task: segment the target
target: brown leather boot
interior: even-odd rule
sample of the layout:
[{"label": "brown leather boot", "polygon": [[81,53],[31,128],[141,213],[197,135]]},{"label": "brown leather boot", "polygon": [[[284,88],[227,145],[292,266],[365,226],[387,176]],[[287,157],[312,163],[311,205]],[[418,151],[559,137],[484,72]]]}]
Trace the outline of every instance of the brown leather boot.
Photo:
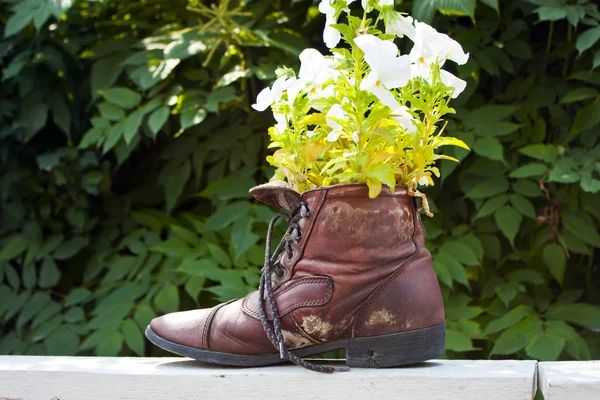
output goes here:
[{"label": "brown leather boot", "polygon": [[[211,308],[168,314],[154,319],[145,332],[149,340],[167,351],[215,364],[241,366],[264,366],[288,360],[317,371],[332,372],[331,368],[310,364],[299,358],[339,349],[346,349],[346,365],[361,367],[390,367],[416,363],[442,356],[445,348],[444,307],[437,278],[432,268],[430,252],[425,248],[425,235],[414,200],[401,186],[392,193],[386,187],[376,199],[368,198],[368,187],[356,184],[332,186],[309,191],[300,195],[282,181],[254,187],[251,191],[255,198],[270,205],[282,207],[290,212],[284,216],[290,224],[290,229],[273,255],[268,251],[259,291],[248,294],[245,298],[228,302]],[[268,250],[273,224],[272,220],[267,239]]]}]

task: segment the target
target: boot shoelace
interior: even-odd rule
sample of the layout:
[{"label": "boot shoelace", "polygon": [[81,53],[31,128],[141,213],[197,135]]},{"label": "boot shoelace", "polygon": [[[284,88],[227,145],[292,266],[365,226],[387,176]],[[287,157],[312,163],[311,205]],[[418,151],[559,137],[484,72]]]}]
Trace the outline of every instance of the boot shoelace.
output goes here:
[{"label": "boot shoelace", "polygon": [[[262,272],[259,288],[259,311],[263,327],[268,338],[273,345],[279,352],[281,359],[285,359],[295,364],[310,370],[318,372],[331,373],[335,371],[347,371],[347,368],[337,368],[310,363],[290,352],[284,344],[284,338],[281,327],[281,321],[279,311],[273,293],[271,274],[274,272],[279,278],[283,277],[285,273],[282,269],[279,263],[278,258],[284,248],[289,259],[293,258],[293,243],[301,239],[302,234],[299,225],[300,220],[310,215],[310,209],[307,203],[301,202],[288,214],[284,213],[279,213],[272,218],[269,225],[266,240],[265,263]],[[283,218],[289,223],[289,227],[284,237],[273,254],[271,256],[271,250],[272,232],[275,224],[279,218]],[[265,292],[267,302],[272,314],[273,322],[273,329],[269,323],[264,306]]]}]

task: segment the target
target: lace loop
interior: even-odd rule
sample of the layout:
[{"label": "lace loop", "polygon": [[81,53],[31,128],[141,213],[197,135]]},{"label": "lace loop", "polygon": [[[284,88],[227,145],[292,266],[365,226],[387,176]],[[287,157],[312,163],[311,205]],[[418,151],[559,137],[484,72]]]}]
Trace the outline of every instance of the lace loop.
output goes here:
[{"label": "lace loop", "polygon": [[[280,355],[280,359],[285,359],[312,371],[328,373],[348,370],[313,364],[298,357],[289,351],[285,345],[285,339],[281,327],[281,320],[278,308],[274,297],[272,285],[272,279],[271,275],[273,272],[280,278],[285,274],[277,260],[284,247],[289,259],[293,258],[293,242],[299,241],[302,236],[301,230],[298,222],[302,219],[310,216],[310,207],[305,202],[301,202],[292,210],[291,214],[280,213],[274,216],[269,224],[266,240],[265,261],[260,281],[259,290],[259,311],[262,325],[268,338]],[[272,232],[275,224],[279,218],[284,218],[290,225],[286,234],[272,256],[271,251]],[[273,329],[270,325],[265,310],[265,300],[269,307],[273,318]],[[277,274],[279,270],[283,273],[281,277]]]}]

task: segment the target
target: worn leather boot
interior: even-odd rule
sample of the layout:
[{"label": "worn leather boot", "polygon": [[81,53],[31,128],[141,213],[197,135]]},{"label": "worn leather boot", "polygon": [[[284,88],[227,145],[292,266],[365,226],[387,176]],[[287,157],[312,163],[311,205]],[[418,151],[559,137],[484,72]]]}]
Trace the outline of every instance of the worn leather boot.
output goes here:
[{"label": "worn leather boot", "polygon": [[[272,256],[268,251],[259,291],[248,294],[245,298],[228,302],[211,308],[168,314],[154,319],[145,332],[148,339],[165,350],[209,363],[238,366],[264,366],[288,360],[317,371],[332,372],[332,368],[308,363],[300,358],[346,348],[346,365],[361,367],[386,367],[413,364],[442,356],[445,348],[444,307],[437,278],[432,268],[430,252],[425,248],[425,236],[414,198],[408,195],[406,188],[397,187],[393,193],[385,186],[378,198],[370,199],[366,185],[351,184],[327,187],[305,192],[300,195],[282,181],[254,187],[251,191],[255,198],[270,205],[286,208],[290,229]],[[273,224],[272,220],[267,239],[268,250]]]}]

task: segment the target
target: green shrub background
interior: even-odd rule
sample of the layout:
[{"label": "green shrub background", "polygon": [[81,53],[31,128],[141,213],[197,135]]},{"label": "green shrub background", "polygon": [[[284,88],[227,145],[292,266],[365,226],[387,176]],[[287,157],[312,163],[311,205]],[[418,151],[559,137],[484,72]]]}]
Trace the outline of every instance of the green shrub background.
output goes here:
[{"label": "green shrub background", "polygon": [[[265,227],[275,211],[250,199],[247,189],[270,178],[272,171],[265,163],[269,116],[249,109],[260,89],[272,82],[276,65],[297,66],[297,54],[307,46],[325,50],[321,38],[324,19],[312,1],[96,0],[16,0],[1,3],[0,92],[0,354],[97,355],[164,355],[144,341],[142,332],[153,316],[178,310],[210,306],[256,289],[263,260]],[[449,120],[446,131],[468,143],[473,151],[453,150],[462,163],[441,162],[442,180],[426,190],[436,216],[424,221],[446,303],[449,358],[531,358],[543,360],[600,358],[600,234],[600,99],[600,13],[592,0],[434,0],[405,2],[396,6],[448,33],[472,54],[468,64],[453,71],[468,82],[467,91],[453,103],[458,113]]]}]

